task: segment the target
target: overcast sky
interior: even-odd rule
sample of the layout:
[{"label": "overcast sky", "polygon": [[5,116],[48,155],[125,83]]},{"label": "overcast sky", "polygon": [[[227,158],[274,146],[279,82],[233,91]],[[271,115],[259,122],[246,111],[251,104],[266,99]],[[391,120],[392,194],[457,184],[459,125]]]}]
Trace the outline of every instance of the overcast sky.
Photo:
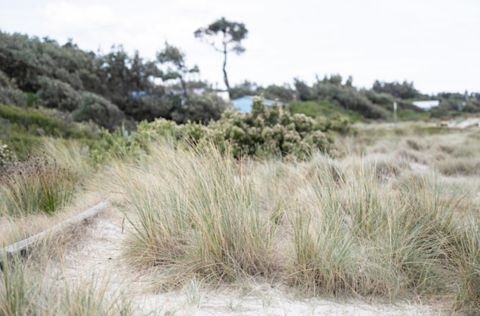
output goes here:
[{"label": "overcast sky", "polygon": [[0,30],[52,37],[63,44],[70,37],[83,49],[108,51],[112,44],[123,44],[128,51],[139,50],[142,56],[153,58],[165,41],[182,48],[187,53],[187,61],[200,67],[202,78],[222,85],[221,56],[206,44],[194,38],[193,31],[222,16],[235,21],[244,22],[250,31],[244,43],[247,50],[243,55],[230,57],[229,64],[230,81],[237,83],[246,79],[264,84],[273,83],[291,83],[295,76],[312,82],[317,74],[322,77],[326,74],[339,73],[344,76],[352,75],[356,86],[370,87],[375,79],[390,81],[414,81],[417,88],[428,93],[443,91],[480,91],[480,0],[263,0],[96,0],[30,0],[0,0]]}]

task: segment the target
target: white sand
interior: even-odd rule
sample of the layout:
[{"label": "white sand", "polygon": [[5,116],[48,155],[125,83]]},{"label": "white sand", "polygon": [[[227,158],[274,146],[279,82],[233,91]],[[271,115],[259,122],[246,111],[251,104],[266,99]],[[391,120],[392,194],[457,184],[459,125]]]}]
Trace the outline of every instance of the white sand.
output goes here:
[{"label": "white sand", "polygon": [[122,243],[126,235],[122,230],[122,219],[117,212],[109,211],[104,215],[99,217],[87,228],[86,233],[75,249],[69,250],[62,265],[62,279],[68,282],[73,282],[95,278],[108,282],[108,291],[112,294],[123,294],[132,300],[134,313],[138,315],[285,315],[437,315],[442,313],[439,307],[435,307],[408,302],[399,302],[395,304],[371,304],[358,300],[350,300],[346,301],[316,298],[297,298],[289,289],[281,287],[273,287],[265,282],[258,283],[251,281],[239,285],[213,289],[203,284],[199,281],[192,281],[180,290],[163,293],[149,293],[146,289],[146,283],[141,279],[147,279],[136,273],[121,260]]}]

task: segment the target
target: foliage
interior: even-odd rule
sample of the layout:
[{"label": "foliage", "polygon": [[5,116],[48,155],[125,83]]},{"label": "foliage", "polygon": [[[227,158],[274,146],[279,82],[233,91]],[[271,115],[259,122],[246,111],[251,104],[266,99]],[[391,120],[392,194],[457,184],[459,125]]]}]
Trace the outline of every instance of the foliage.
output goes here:
[{"label": "foliage", "polygon": [[178,48],[167,43],[165,43],[165,47],[162,51],[157,53],[157,60],[162,64],[167,66],[167,68],[162,74],[162,80],[173,80],[178,79],[181,85],[183,94],[185,101],[188,100],[188,89],[186,79],[186,75],[193,73],[198,73],[199,71],[198,66],[188,67],[185,61],[185,54]]},{"label": "foliage", "polygon": [[75,90],[68,84],[58,80],[49,78],[44,76],[39,78],[39,84],[40,88],[37,92],[37,96],[41,104],[46,107],[51,108],[55,108],[59,110],[67,112],[71,112],[77,109],[79,105],[80,101],[80,94]]},{"label": "foliage", "polygon": [[[110,160],[117,159],[125,159],[129,157],[136,156],[139,154],[146,143],[144,138],[139,133],[135,134],[123,128],[121,128],[111,132],[105,129],[101,129],[99,138],[89,143],[89,152],[90,158],[94,165],[100,165]],[[147,125],[151,123],[142,122],[139,126]],[[176,124],[170,121],[164,121]]]},{"label": "foliage", "polygon": [[228,104],[220,97],[212,93],[205,93],[201,95],[191,95],[183,108],[178,109],[172,113],[172,119],[178,123],[186,123],[189,121],[206,124],[211,121],[218,120],[224,111],[228,108]]},{"label": "foliage", "polygon": [[396,82],[383,82],[376,80],[373,85],[372,90],[378,93],[385,93],[401,99],[411,99],[419,97],[420,95],[419,91],[415,89],[413,82],[402,81],[402,83]]},{"label": "foliage", "polygon": [[[55,109],[69,114],[73,113],[77,120],[90,120],[103,127],[110,129],[117,128],[124,123],[123,117],[128,121],[154,120],[159,117],[175,119],[181,111],[180,121],[198,119],[188,116],[192,111],[185,111],[186,99],[180,97],[178,91],[185,95],[190,94],[195,83],[187,81],[186,73],[198,72],[198,68],[185,66],[185,55],[177,48],[167,45],[164,50],[158,53],[158,60],[151,61],[143,59],[137,51],[131,56],[120,46],[113,46],[109,52],[105,54],[84,51],[71,41],[61,45],[48,38],[29,37],[25,35],[0,32],[0,103],[22,106],[42,106]],[[155,78],[172,79],[180,79],[181,88],[175,85],[163,86]],[[214,99],[212,104],[205,103],[207,98],[202,101],[202,107],[213,107],[206,112],[214,112],[218,105]],[[163,71],[159,68],[159,63],[168,68]]]},{"label": "foliage", "polygon": [[60,117],[53,112],[49,113],[36,109],[26,108],[22,108],[14,106],[2,105],[0,103],[0,118],[9,122],[5,123],[15,125],[19,128],[23,128],[27,132],[34,134],[40,134],[62,137],[71,137],[76,138],[89,137],[91,132],[77,124],[73,124]]},{"label": "foliage", "polygon": [[336,103],[347,110],[357,112],[366,118],[377,119],[386,119],[391,115],[382,107],[373,103],[364,95],[355,88],[349,86],[330,82],[333,80],[326,79],[328,80],[318,81],[312,86],[312,94],[319,100],[328,100]]},{"label": "foliage", "polygon": [[82,139],[94,139],[98,137],[93,127],[73,122],[67,118],[63,118],[56,112],[52,112],[52,110],[25,108],[3,105],[0,104],[0,140],[4,142],[17,156],[20,161],[26,159],[35,148],[41,146],[42,142],[42,137],[50,137]]},{"label": "foliage", "polygon": [[255,99],[252,114],[244,114],[229,111],[225,112],[221,119],[206,126],[190,123],[183,125],[177,125],[161,120],[146,124],[139,124],[138,133],[143,137],[151,138],[155,135],[165,136],[169,135],[177,139],[182,139],[196,143],[214,143],[221,148],[230,152],[237,158],[244,156],[293,156],[304,158],[314,150],[328,151],[331,143],[330,137],[325,132],[325,127],[314,120],[302,114],[292,114],[277,107],[265,107],[260,99]]},{"label": "foliage", "polygon": [[88,137],[89,133],[86,129],[82,129],[79,125],[69,123],[52,113],[48,114],[42,111],[34,109],[5,105],[0,105],[0,119],[8,121],[7,124],[14,124],[19,127],[22,127],[26,131],[33,134],[42,134],[63,137],[74,137],[79,138],[84,137]]},{"label": "foliage", "polygon": [[432,117],[439,118],[445,118],[455,116],[462,114],[475,113],[480,113],[480,94],[474,93],[468,94],[466,91],[464,94],[458,93],[439,93],[438,96],[440,103],[438,107],[432,109],[431,112]]},{"label": "foliage", "polygon": [[27,97],[22,91],[16,88],[8,87],[2,87],[0,84],[0,104],[9,104],[21,106],[25,106],[28,104]]},{"label": "foliage", "polygon": [[9,149],[8,145],[2,143],[1,139],[0,142],[0,174],[2,170],[2,169],[11,164],[16,160],[16,156],[14,152],[13,152]]},{"label": "foliage", "polygon": [[288,85],[278,86],[280,85],[270,85],[266,87],[258,89],[258,93],[264,97],[268,99],[277,100],[283,102],[288,102],[293,101],[293,100],[295,96],[295,91]]},{"label": "foliage", "polygon": [[113,129],[121,124],[124,118],[124,114],[113,104],[107,100],[95,94],[86,92],[81,95],[81,100],[77,110],[72,113],[73,119],[76,121],[92,121],[101,126],[111,129]]},{"label": "foliage", "polygon": [[356,112],[346,110],[334,103],[325,100],[323,101],[301,101],[293,102],[288,105],[289,110],[293,113],[301,113],[313,118],[317,118],[324,119],[329,121],[343,118],[347,119],[353,122],[361,120],[362,116]]},{"label": "foliage", "polygon": [[332,75],[316,82],[310,87],[305,82],[298,79],[295,80],[295,88],[297,92],[297,98],[301,101],[327,101],[338,105],[348,111],[356,112],[366,118],[377,119],[387,119],[390,115],[386,110],[379,105],[372,103],[363,93],[352,86],[350,82],[342,84],[342,77],[339,75]]},{"label": "foliage", "polygon": [[245,96],[258,95],[257,90],[259,87],[256,83],[246,80],[243,82],[235,85],[231,87],[230,92],[230,98],[232,99],[236,99]]}]

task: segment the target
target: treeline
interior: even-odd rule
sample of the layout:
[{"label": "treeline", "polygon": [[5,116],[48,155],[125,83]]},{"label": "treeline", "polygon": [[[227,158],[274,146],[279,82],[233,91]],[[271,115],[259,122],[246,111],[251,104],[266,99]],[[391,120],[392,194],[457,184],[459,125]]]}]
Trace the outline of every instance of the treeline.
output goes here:
[{"label": "treeline", "polygon": [[[195,80],[196,74],[200,71],[197,66],[188,64],[184,52],[166,42],[153,61],[142,58],[139,53],[129,54],[120,46],[115,46],[107,53],[83,51],[71,41],[61,45],[52,39],[0,32],[0,103],[27,108],[42,107],[56,110],[68,120],[83,122],[88,121],[112,130],[120,126],[133,127],[139,121],[151,121],[162,118],[180,123],[192,122],[203,123],[219,119],[228,105],[207,82]],[[303,113],[313,117],[324,116],[328,113],[343,113],[350,117],[386,120],[393,118],[392,103],[397,102],[400,118],[425,117],[425,113],[412,104],[413,100],[439,99],[441,105],[427,115],[439,117],[480,111],[480,94],[470,93],[442,93],[435,95],[425,95],[418,91],[411,82],[384,82],[376,81],[370,89],[360,89],[354,86],[352,77],[343,78],[339,75],[330,75],[316,80],[312,85],[295,78],[292,85],[271,85],[263,87],[248,81],[232,87],[228,84],[227,91],[232,99],[247,95],[261,95],[266,98],[280,101],[294,113]],[[201,31],[207,35],[223,34],[223,30],[236,30],[235,23],[221,19]],[[247,34],[243,30],[240,34],[232,33],[232,46]]]},{"label": "treeline", "polygon": [[413,82],[387,82],[375,81],[371,89],[359,89],[354,86],[352,76],[345,79],[340,75],[336,74],[319,78],[311,85],[300,79],[294,79],[294,85],[271,85],[264,87],[258,85],[253,82],[247,81],[233,87],[231,94],[235,97],[250,95],[262,95],[266,98],[280,101],[286,104],[290,104],[292,109],[301,108],[306,114],[325,113],[325,108],[331,108],[346,111],[367,119],[392,119],[394,101],[398,105],[399,115],[420,114],[424,113],[421,109],[414,105],[412,101],[431,100],[429,99],[439,100],[440,104],[428,114],[432,117],[442,117],[467,113],[480,112],[480,93],[439,93],[435,95],[422,94],[414,86]]},{"label": "treeline", "polygon": [[[219,118],[226,106],[225,102],[214,94],[205,82],[186,82],[186,77],[190,71],[184,71],[184,56],[181,51],[167,44],[163,50],[158,53],[158,58],[152,61],[143,59],[137,51],[131,57],[121,46],[113,47],[110,52],[105,54],[83,51],[77,45],[70,41],[63,45],[47,38],[42,39],[19,34],[9,34],[0,32],[0,103],[21,106],[53,108],[68,114],[76,121],[92,121],[101,126],[112,129],[123,124],[128,126],[136,121],[151,120],[161,117],[181,123],[191,121],[204,123]],[[196,93],[189,94],[185,91],[196,89]]]}]

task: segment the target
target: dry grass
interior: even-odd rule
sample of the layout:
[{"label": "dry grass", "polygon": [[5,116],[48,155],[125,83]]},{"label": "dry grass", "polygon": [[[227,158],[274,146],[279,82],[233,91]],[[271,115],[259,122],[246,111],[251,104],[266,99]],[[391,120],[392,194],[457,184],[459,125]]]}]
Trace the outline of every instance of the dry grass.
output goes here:
[{"label": "dry grass", "polygon": [[[357,135],[339,139],[334,159],[317,153],[307,161],[253,160],[238,161],[221,154],[213,147],[199,150],[180,148],[166,144],[152,144],[148,154],[129,161],[112,161],[88,186],[118,204],[128,218],[124,256],[135,269],[156,272],[149,275],[156,288],[186,287],[196,280],[207,283],[233,282],[246,278],[257,278],[294,287],[304,294],[323,295],[372,296],[390,299],[420,297],[424,300],[431,298],[453,299],[457,310],[474,311],[480,309],[480,218],[477,176],[480,145],[478,132],[470,131],[445,132],[433,126],[414,125],[364,127]],[[69,287],[60,287],[63,292],[52,292],[52,300],[43,300],[43,279],[30,282],[16,281],[34,295],[3,295],[2,309],[10,308],[7,297],[19,298],[19,311],[44,311],[35,307],[56,304],[67,314],[115,314],[122,310],[124,305],[111,300],[100,287],[88,285],[75,286],[73,292],[66,291]],[[58,150],[55,155],[72,171],[90,174],[77,149],[70,152],[62,145],[52,144],[51,151]],[[193,289],[191,302],[199,301]],[[477,189],[470,186],[476,182]]]},{"label": "dry grass", "polygon": [[91,194],[78,196],[82,191],[82,186],[93,172],[87,162],[85,150],[78,143],[47,139],[41,152],[36,153],[30,160],[12,166],[8,169],[1,171],[0,178],[0,245],[13,242],[39,232],[70,216],[78,210],[82,210],[99,200]]},{"label": "dry grass", "polygon": [[[244,276],[259,276],[294,286],[312,294],[380,296],[392,299],[414,295],[457,296],[457,306],[474,306],[479,303],[476,294],[480,289],[476,281],[478,272],[476,228],[467,224],[480,218],[473,196],[458,194],[433,174],[415,175],[408,162],[386,154],[365,158],[355,157],[333,160],[319,154],[307,162],[249,161],[238,162],[221,155],[214,147],[204,151],[174,149],[170,146],[155,145],[149,155],[136,163],[116,164],[105,175],[101,186],[120,197],[131,224],[125,256],[135,267],[160,270],[155,281],[158,287],[175,286],[196,278],[213,282],[232,281]],[[405,146],[420,148],[428,147],[410,142]]]},{"label": "dry grass", "polygon": [[46,277],[38,266],[29,262],[24,262],[18,259],[14,259],[6,264],[0,272],[0,316],[40,315],[44,316],[53,315],[122,315],[132,315],[130,304],[122,295],[113,295],[107,292],[105,284],[94,280],[84,281],[78,281],[74,284],[56,280]]}]

